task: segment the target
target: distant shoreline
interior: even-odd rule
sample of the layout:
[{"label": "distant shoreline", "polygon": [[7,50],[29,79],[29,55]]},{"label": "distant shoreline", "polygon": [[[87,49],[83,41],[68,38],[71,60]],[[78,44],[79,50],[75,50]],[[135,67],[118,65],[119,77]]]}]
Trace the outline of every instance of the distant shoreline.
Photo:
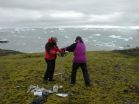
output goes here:
[{"label": "distant shoreline", "polygon": [[22,54],[22,52],[11,50],[4,49],[0,49],[0,56],[13,55],[18,54]]},{"label": "distant shoreline", "polygon": [[[30,53],[26,52],[22,52],[13,50],[4,49],[0,49],[0,56],[10,55],[21,54],[28,54],[39,53],[43,53],[41,52],[34,52]],[[86,51],[89,52],[123,52],[130,53],[130,52],[135,54],[138,55],[139,55],[139,47],[135,47],[137,48],[132,48],[120,50],[114,50],[106,51],[108,50],[94,51]]]},{"label": "distant shoreline", "polygon": [[6,40],[1,40],[0,38],[0,43],[8,43],[10,41]]}]

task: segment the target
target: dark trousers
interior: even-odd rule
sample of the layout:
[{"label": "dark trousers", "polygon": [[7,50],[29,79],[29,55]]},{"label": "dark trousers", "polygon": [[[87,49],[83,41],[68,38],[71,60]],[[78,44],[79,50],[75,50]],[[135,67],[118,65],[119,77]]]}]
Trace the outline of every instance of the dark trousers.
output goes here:
[{"label": "dark trousers", "polygon": [[44,80],[48,81],[49,80],[53,80],[53,76],[55,68],[55,60],[46,60],[45,58],[46,64],[47,62],[47,67],[46,71],[44,75]]},{"label": "dark trousers", "polygon": [[71,84],[75,84],[76,80],[76,73],[78,68],[81,67],[84,79],[86,86],[89,86],[90,84],[90,80],[88,72],[86,63],[73,63],[72,67],[71,78]]}]

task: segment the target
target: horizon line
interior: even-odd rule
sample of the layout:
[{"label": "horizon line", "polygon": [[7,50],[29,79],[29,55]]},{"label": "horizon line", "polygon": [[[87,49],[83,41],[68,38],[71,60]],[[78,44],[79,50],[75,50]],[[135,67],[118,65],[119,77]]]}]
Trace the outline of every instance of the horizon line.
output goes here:
[{"label": "horizon line", "polygon": [[68,26],[65,25],[61,26],[12,26],[8,27],[4,26],[0,26],[0,29],[7,28],[101,28],[112,29],[110,28],[115,29],[139,29],[139,26],[135,25],[124,26],[116,25],[70,25]]}]

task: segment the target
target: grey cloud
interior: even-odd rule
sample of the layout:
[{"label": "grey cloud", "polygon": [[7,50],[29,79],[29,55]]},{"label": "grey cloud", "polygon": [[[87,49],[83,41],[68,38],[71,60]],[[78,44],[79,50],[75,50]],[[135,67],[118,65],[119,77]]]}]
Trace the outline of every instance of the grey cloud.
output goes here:
[{"label": "grey cloud", "polygon": [[98,13],[107,13],[115,11],[117,11],[117,12],[122,10],[127,11],[138,11],[139,9],[138,5],[139,1],[137,0],[132,1],[130,0],[98,0],[66,0],[0,0],[0,7],[13,8],[30,9],[40,9],[53,10],[57,9],[58,10],[70,10],[81,11],[87,13],[93,13],[91,12]]},{"label": "grey cloud", "polygon": [[139,25],[139,8],[138,3],[139,5],[139,0],[133,0],[135,1],[127,0],[0,0],[0,15],[1,13],[0,19],[0,23],[4,25],[7,25],[8,23],[22,25],[22,24],[37,25],[42,25],[40,24],[49,25],[72,25],[70,24],[76,25],[93,24],[114,25]]}]

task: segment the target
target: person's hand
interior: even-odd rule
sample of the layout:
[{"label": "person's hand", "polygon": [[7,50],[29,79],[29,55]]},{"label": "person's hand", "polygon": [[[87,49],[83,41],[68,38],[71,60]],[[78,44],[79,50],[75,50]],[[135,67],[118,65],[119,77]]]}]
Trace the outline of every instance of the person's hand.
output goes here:
[{"label": "person's hand", "polygon": [[60,52],[56,52],[57,55],[60,55]]}]

